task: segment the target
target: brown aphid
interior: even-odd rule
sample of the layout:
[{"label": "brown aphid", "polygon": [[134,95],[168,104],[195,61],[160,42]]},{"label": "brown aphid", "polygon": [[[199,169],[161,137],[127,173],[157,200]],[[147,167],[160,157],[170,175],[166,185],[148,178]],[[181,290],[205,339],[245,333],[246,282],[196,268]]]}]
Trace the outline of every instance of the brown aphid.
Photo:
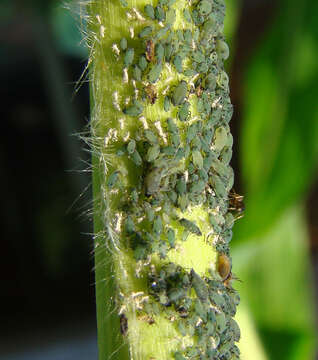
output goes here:
[{"label": "brown aphid", "polygon": [[235,218],[237,219],[243,217],[243,213],[245,209],[245,206],[243,201],[244,197],[243,195],[240,195],[236,193],[234,189],[233,188],[229,194],[229,210],[232,211],[233,211],[239,216]]},{"label": "brown aphid", "polygon": [[199,84],[195,90],[197,96],[200,97],[201,97],[202,93],[203,93],[203,89],[202,89],[201,85],[200,86]]},{"label": "brown aphid", "polygon": [[217,270],[223,281],[225,281],[229,278],[231,274],[231,270],[232,266],[230,258],[226,255],[222,253],[218,255],[217,266]]},{"label": "brown aphid", "polygon": [[149,39],[151,40],[147,40],[146,45],[146,59],[150,62],[154,62],[155,58],[155,45],[153,41],[153,40]]},{"label": "brown aphid", "polygon": [[128,327],[128,320],[126,316],[124,315],[126,314],[120,314],[120,331],[123,336],[126,336],[127,335]]},{"label": "brown aphid", "polygon": [[156,102],[157,96],[157,92],[155,86],[151,84],[150,84],[145,87],[145,91],[148,99],[151,104],[154,104]]},{"label": "brown aphid", "polygon": [[138,320],[146,322],[150,325],[152,325],[156,322],[155,321],[151,316],[146,315],[142,315],[138,317]]}]

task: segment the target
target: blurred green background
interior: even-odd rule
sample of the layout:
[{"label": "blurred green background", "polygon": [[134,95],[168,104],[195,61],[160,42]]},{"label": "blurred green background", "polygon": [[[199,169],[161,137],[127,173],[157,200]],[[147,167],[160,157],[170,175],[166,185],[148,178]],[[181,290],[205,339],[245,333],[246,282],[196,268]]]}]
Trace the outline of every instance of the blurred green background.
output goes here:
[{"label": "blurred green background", "polygon": [[[10,359],[96,359],[96,344],[91,226],[90,219],[91,199],[89,157],[74,134],[85,130],[89,119],[88,86],[86,78],[78,91],[76,84],[82,73],[87,55],[80,33],[81,25],[76,15],[80,10],[79,2],[72,6],[73,14],[63,7],[60,1],[33,1],[3,0],[0,4],[0,63],[2,128],[0,146],[0,179],[3,191],[1,200],[2,258],[0,263],[2,291],[0,356]],[[316,348],[318,260],[318,105],[318,41],[318,2],[306,0],[226,0],[227,13],[225,30],[232,54],[226,65],[230,76],[232,100],[235,110],[231,125],[235,141],[232,164],[236,173],[235,190],[245,196],[246,215],[235,224],[232,248],[234,273],[241,281],[235,282],[241,293],[241,309],[238,315],[242,328],[242,360],[312,360],[316,358]],[[78,352],[79,343],[87,349]]]}]

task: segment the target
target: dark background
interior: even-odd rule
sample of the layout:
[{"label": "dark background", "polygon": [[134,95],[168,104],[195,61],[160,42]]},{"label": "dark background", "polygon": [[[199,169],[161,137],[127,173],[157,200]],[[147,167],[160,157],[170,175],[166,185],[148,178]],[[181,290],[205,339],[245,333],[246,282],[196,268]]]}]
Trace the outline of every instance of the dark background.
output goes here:
[{"label": "dark background", "polygon": [[[2,237],[0,269],[1,299],[0,357],[13,360],[40,359],[97,359],[92,243],[91,196],[89,156],[76,134],[87,130],[89,115],[88,82],[84,81],[78,91],[76,84],[85,69],[87,54],[80,33],[80,23],[76,15],[78,8],[74,5],[72,13],[62,7],[59,1],[26,1],[8,0],[0,3],[0,77],[1,83],[0,182],[2,191],[0,204]],[[318,154],[317,73],[317,4],[311,1],[228,0],[226,31],[231,50],[231,57],[227,64],[231,82],[231,96],[236,111],[231,124],[234,137],[233,166],[236,172],[236,191],[246,196],[246,215],[235,228],[233,243],[234,269],[243,282],[238,284],[241,290],[242,307],[255,327],[252,336],[247,330],[244,342],[255,336],[260,338],[259,351],[267,354],[267,359],[310,360],[314,358],[317,298],[313,295],[318,273],[318,198],[317,165]],[[251,351],[250,355],[241,359],[263,359]],[[241,326],[248,327],[243,320]]]}]

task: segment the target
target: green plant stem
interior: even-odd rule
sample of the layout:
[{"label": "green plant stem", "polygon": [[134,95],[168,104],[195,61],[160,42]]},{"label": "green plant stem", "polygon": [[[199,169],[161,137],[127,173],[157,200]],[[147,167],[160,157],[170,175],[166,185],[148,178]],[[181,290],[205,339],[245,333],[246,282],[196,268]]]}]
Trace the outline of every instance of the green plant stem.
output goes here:
[{"label": "green plant stem", "polygon": [[200,358],[208,360],[225,355],[237,360],[239,351],[235,343],[239,338],[239,328],[233,319],[239,297],[231,285],[231,263],[228,244],[236,214],[228,194],[233,184],[233,171],[228,164],[231,156],[232,139],[228,124],[232,114],[232,107],[229,100],[228,78],[223,69],[223,61],[229,54],[223,35],[224,2],[204,0],[190,5],[186,0],[162,1],[154,10],[148,1],[100,1],[88,1],[88,30],[90,50],[90,69],[92,114],[90,143],[93,155],[96,296],[98,329],[99,358],[104,360],[113,356],[117,359],[155,360]]}]

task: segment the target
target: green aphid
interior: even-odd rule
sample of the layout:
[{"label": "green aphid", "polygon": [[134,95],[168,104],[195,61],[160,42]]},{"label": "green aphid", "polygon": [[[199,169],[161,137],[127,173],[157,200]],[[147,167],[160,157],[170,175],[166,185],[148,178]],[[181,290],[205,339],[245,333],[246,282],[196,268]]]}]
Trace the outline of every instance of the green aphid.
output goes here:
[{"label": "green aphid", "polygon": [[202,180],[199,180],[193,183],[192,184],[190,188],[190,192],[193,194],[199,194],[205,190],[206,182]]},{"label": "green aphid", "polygon": [[221,160],[223,164],[228,165],[232,157],[232,149],[229,147],[224,147],[220,155],[220,160]]},{"label": "green aphid", "polygon": [[177,360],[187,360],[180,352],[176,352],[175,354],[174,352],[174,359]]},{"label": "green aphid", "polygon": [[185,152],[184,148],[180,148],[180,146],[177,150],[177,151],[174,158],[177,161],[179,161],[185,157]]},{"label": "green aphid", "polygon": [[192,69],[186,69],[183,73],[185,76],[192,77],[198,73],[194,70]]},{"label": "green aphid", "polygon": [[137,262],[138,261],[146,259],[147,255],[147,250],[146,246],[142,245],[137,245],[134,250],[133,252],[134,254],[134,258]]},{"label": "green aphid", "polygon": [[172,8],[171,8],[167,11],[166,16],[166,23],[172,25],[173,25],[176,19],[176,13],[174,9]]},{"label": "green aphid", "polygon": [[223,164],[220,160],[216,159],[215,159],[212,164],[212,166],[213,170],[221,176],[221,177],[228,178],[230,174],[229,173],[229,168],[228,166]]},{"label": "green aphid", "polygon": [[203,26],[203,37],[208,38],[212,37],[216,33],[218,26],[217,22],[212,18],[208,18],[210,19],[206,21]]},{"label": "green aphid", "polygon": [[208,289],[206,284],[202,278],[192,269],[191,268],[190,277],[191,275],[192,285],[198,297],[201,301],[206,302],[208,298]]},{"label": "green aphid", "polygon": [[208,120],[207,125],[208,128],[212,128],[214,125],[218,124],[221,118],[221,109],[217,108],[219,109],[214,109],[213,108],[212,113]]},{"label": "green aphid", "polygon": [[153,221],[155,216],[155,212],[148,203],[146,203],[150,206],[147,206],[145,210],[146,216],[148,221],[152,223]]},{"label": "green aphid", "polygon": [[215,131],[213,141],[213,145],[216,152],[220,153],[226,144],[228,139],[227,138],[227,132],[225,128],[223,127],[218,127]]},{"label": "green aphid", "polygon": [[225,41],[224,41],[220,39],[216,41],[216,50],[219,56],[224,60],[228,59],[229,55],[229,48]]},{"label": "green aphid", "polygon": [[209,214],[209,222],[213,228],[213,231],[218,234],[220,234],[222,230],[222,227],[220,226],[219,225],[215,218],[216,217],[212,214]]},{"label": "green aphid", "polygon": [[157,31],[156,35],[154,37],[155,40],[157,40],[161,38],[166,35],[166,33],[170,30],[171,26],[169,23],[168,25],[164,27]]},{"label": "green aphid", "polygon": [[201,149],[205,152],[203,153],[208,154],[210,152],[210,148],[208,144],[204,138],[202,137],[199,138],[201,145]]},{"label": "green aphid", "polygon": [[180,195],[178,199],[178,205],[180,208],[183,213],[187,208],[189,204],[189,200],[186,194],[182,195]]},{"label": "green aphid", "polygon": [[152,162],[156,159],[157,159],[160,153],[160,147],[158,144],[150,147],[149,148],[147,152],[146,159],[148,162]]},{"label": "green aphid", "polygon": [[119,0],[121,4],[123,7],[127,7],[128,5],[127,1],[125,0]]},{"label": "green aphid", "polygon": [[191,152],[191,149],[189,145],[187,144],[184,149],[185,153],[185,157],[188,158]]},{"label": "green aphid", "polygon": [[204,80],[203,85],[207,91],[211,92],[215,90],[216,84],[216,80],[215,76],[211,73],[209,73]]},{"label": "green aphid", "polygon": [[138,201],[138,193],[136,189],[133,189],[131,193],[131,199],[133,203],[137,203]]},{"label": "green aphid", "polygon": [[198,150],[194,150],[192,154],[193,164],[199,169],[203,169],[203,158],[201,152]]},{"label": "green aphid", "polygon": [[194,309],[197,315],[205,322],[207,321],[207,310],[206,308],[199,299],[196,299],[195,302]]},{"label": "green aphid", "polygon": [[148,129],[144,131],[145,136],[148,141],[153,144],[157,144],[158,143],[158,139],[156,135],[150,130],[148,130]]},{"label": "green aphid", "polygon": [[132,105],[128,107],[123,109],[124,114],[131,116],[138,116],[142,113],[143,109],[143,105],[139,102],[140,101],[134,100]]},{"label": "green aphid", "polygon": [[156,6],[155,9],[155,18],[159,21],[165,21],[166,15],[164,9],[160,6]]},{"label": "green aphid", "polygon": [[220,335],[221,334],[227,329],[226,322],[226,318],[225,314],[221,312],[216,314],[216,319],[217,331]]},{"label": "green aphid", "polygon": [[160,304],[165,305],[163,306],[167,306],[169,305],[169,301],[168,297],[164,294],[160,294],[159,296],[159,300]]},{"label": "green aphid", "polygon": [[176,69],[179,73],[182,73],[183,69],[182,64],[182,60],[181,56],[177,55],[176,55],[173,60],[173,63]]},{"label": "green aphid", "polygon": [[207,171],[209,171],[215,158],[215,155],[211,152],[210,152],[207,157],[206,156],[203,160],[203,168]]},{"label": "green aphid", "polygon": [[230,319],[230,321],[229,325],[234,335],[234,341],[238,342],[240,340],[241,334],[240,329],[237,323],[234,319]]},{"label": "green aphid", "polygon": [[176,31],[176,33],[177,39],[181,42],[185,41],[184,40],[183,30],[179,29]]},{"label": "green aphid", "polygon": [[151,83],[155,83],[159,78],[162,70],[162,64],[160,63],[158,63],[154,65],[148,74],[148,78]]},{"label": "green aphid", "polygon": [[158,192],[162,178],[163,174],[163,172],[162,168],[154,167],[156,168],[151,169],[151,170],[147,175],[145,179],[145,182],[147,195],[152,195]]},{"label": "green aphid", "polygon": [[191,15],[188,9],[184,9],[183,11],[183,15],[185,19],[188,23],[192,23],[192,20]]},{"label": "green aphid", "polygon": [[165,52],[165,57],[166,61],[170,61],[170,59],[172,55],[173,51],[173,47],[171,43],[167,43],[167,45],[166,43],[164,48]]},{"label": "green aphid", "polygon": [[155,234],[159,236],[162,233],[163,227],[161,216],[156,216],[153,223],[153,230]]},{"label": "green aphid", "polygon": [[192,55],[194,61],[198,62],[199,63],[200,63],[204,61],[205,61],[205,55],[200,51],[195,51]]},{"label": "green aphid", "polygon": [[184,322],[182,321],[178,321],[178,329],[181,334],[183,337],[187,335],[187,330]]},{"label": "green aphid", "polygon": [[167,147],[163,147],[161,150],[163,154],[170,156],[173,156],[175,154],[176,150],[174,147],[168,146]]},{"label": "green aphid", "polygon": [[223,297],[218,293],[215,291],[211,291],[210,296],[210,298],[211,302],[221,309],[225,306],[225,301]]},{"label": "green aphid", "polygon": [[194,138],[191,143],[193,149],[197,150],[201,150],[201,138],[198,136]]},{"label": "green aphid", "polygon": [[168,131],[172,133],[173,134],[177,134],[179,133],[178,128],[172,118],[168,118],[167,121]]},{"label": "green aphid", "polygon": [[126,50],[127,48],[127,40],[126,38],[122,38],[120,41],[120,46],[122,50]]},{"label": "green aphid", "polygon": [[170,301],[171,302],[175,303],[180,301],[180,300],[186,296],[186,290],[182,288],[173,288],[168,292],[168,296]]},{"label": "green aphid", "polygon": [[202,62],[198,64],[197,68],[196,68],[199,73],[206,73],[209,69],[209,68],[206,62]]},{"label": "green aphid", "polygon": [[184,40],[187,44],[191,45],[192,44],[193,34],[192,36],[192,31],[188,29],[187,28],[184,32]]},{"label": "green aphid", "polygon": [[188,128],[186,137],[187,143],[189,143],[197,136],[198,132],[197,123],[192,123]]},{"label": "green aphid", "polygon": [[174,147],[178,147],[180,144],[180,136],[178,134],[175,134],[171,135],[171,140]]},{"label": "green aphid", "polygon": [[212,2],[207,0],[201,0],[197,7],[198,10],[200,14],[201,15],[205,16],[209,14],[212,10]]},{"label": "green aphid", "polygon": [[138,36],[140,37],[138,38],[143,38],[148,36],[152,33],[152,29],[153,30],[151,26],[148,26],[144,27],[141,31]]},{"label": "green aphid", "polygon": [[140,56],[138,63],[139,68],[143,71],[147,68],[148,63],[145,57],[146,56],[141,55],[143,56]]},{"label": "green aphid", "polygon": [[133,138],[132,140],[130,140],[127,146],[127,151],[130,155],[131,154],[135,151],[136,147],[136,142]]},{"label": "green aphid", "polygon": [[131,156],[132,161],[138,166],[141,166],[142,164],[142,159],[138,151],[136,149]]},{"label": "green aphid", "polygon": [[120,172],[119,171],[115,171],[108,177],[107,184],[108,188],[113,188],[116,184],[118,180]]},{"label": "green aphid", "polygon": [[182,80],[175,88],[172,94],[172,102],[174,106],[177,106],[182,104],[185,100],[187,93],[187,84],[186,82]]},{"label": "green aphid", "polygon": [[210,146],[211,145],[212,137],[213,139],[214,130],[210,128],[206,128],[203,133],[203,137],[205,142]]},{"label": "green aphid", "polygon": [[181,106],[178,113],[178,117],[180,121],[185,121],[189,118],[190,114],[189,110],[190,106],[190,103],[188,102],[184,102]]},{"label": "green aphid", "polygon": [[125,147],[121,147],[116,151],[116,155],[120,157],[124,155],[126,153],[125,149],[126,151]]},{"label": "green aphid", "polygon": [[164,99],[164,109],[167,113],[170,109],[170,100],[168,96],[165,96]]},{"label": "green aphid", "polygon": [[165,259],[167,254],[168,248],[167,244],[165,243],[167,242],[161,241],[160,240],[159,247],[158,251],[160,259]]},{"label": "green aphid", "polygon": [[205,182],[207,182],[209,177],[207,172],[203,169],[200,169],[198,172],[199,178]]},{"label": "green aphid", "polygon": [[176,187],[176,192],[180,195],[182,195],[186,193],[186,183],[184,178],[182,177],[177,180]]},{"label": "green aphid", "polygon": [[196,235],[201,236],[202,234],[199,227],[195,224],[195,222],[190,221],[184,218],[180,218],[182,219],[179,219],[179,223],[187,230],[192,233]]},{"label": "green aphid", "polygon": [[204,16],[201,15],[197,10],[193,10],[192,13],[192,17],[193,21],[195,24],[196,25],[202,25],[205,19],[204,20]]},{"label": "green aphid", "polygon": [[160,43],[158,43],[155,48],[155,55],[158,62],[161,62],[163,60],[164,54],[164,48],[162,44]]},{"label": "green aphid", "polygon": [[206,326],[207,335],[209,336],[213,336],[215,333],[215,327],[213,323],[209,322],[208,322]]},{"label": "green aphid", "polygon": [[124,58],[124,64],[127,68],[129,66],[133,63],[134,57],[134,48],[128,48],[125,53]]},{"label": "green aphid", "polygon": [[129,234],[131,234],[135,232],[135,226],[133,221],[131,217],[132,216],[128,216],[125,221],[125,231]]},{"label": "green aphid", "polygon": [[147,4],[146,6],[145,4],[144,10],[145,14],[150,18],[153,20],[155,19],[155,12],[153,6],[149,4]]},{"label": "green aphid", "polygon": [[167,5],[168,6],[173,6],[171,5],[175,4],[176,0],[168,0]]},{"label": "green aphid", "polygon": [[218,347],[218,350],[221,357],[222,355],[222,358],[229,358],[230,354],[229,352],[233,344],[231,343],[233,342],[227,341],[229,342],[225,342]]},{"label": "green aphid", "polygon": [[226,72],[224,71],[222,71],[218,77],[217,79],[217,83],[219,86],[227,91],[229,87],[229,78]]},{"label": "green aphid", "polygon": [[138,81],[141,81],[142,79],[142,73],[140,68],[136,65],[134,65],[133,70],[133,78]]},{"label": "green aphid", "polygon": [[167,238],[170,246],[173,248],[175,247],[175,231],[171,228],[169,228],[167,232]]}]

